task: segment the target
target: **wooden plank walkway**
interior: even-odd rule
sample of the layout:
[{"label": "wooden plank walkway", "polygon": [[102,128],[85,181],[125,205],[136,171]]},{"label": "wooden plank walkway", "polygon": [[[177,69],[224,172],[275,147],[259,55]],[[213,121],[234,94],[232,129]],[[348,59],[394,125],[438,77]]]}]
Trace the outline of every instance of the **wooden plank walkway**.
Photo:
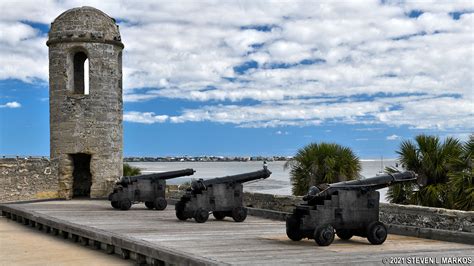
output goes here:
[{"label": "wooden plank walkway", "polygon": [[120,250],[132,252],[137,259],[150,263],[150,258],[155,258],[157,262],[169,264],[296,264],[368,264],[381,265],[384,258],[399,257],[439,258],[444,257],[474,257],[474,245],[469,245],[394,235],[390,235],[383,245],[370,245],[366,239],[355,237],[349,241],[342,241],[336,238],[332,245],[325,247],[316,246],[313,240],[294,242],[286,238],[284,222],[265,219],[249,216],[244,223],[235,223],[230,217],[222,221],[216,221],[211,216],[205,224],[195,224],[194,220],[180,221],[175,217],[174,206],[170,205],[165,211],[148,211],[143,204],[135,205],[128,211],[120,211],[112,209],[108,201],[88,200],[72,200],[0,205],[2,211],[24,217],[23,222],[35,226],[41,223],[54,229],[71,233],[65,237],[73,238],[75,234],[91,240],[90,245],[101,245],[105,249],[115,246],[116,253]]}]

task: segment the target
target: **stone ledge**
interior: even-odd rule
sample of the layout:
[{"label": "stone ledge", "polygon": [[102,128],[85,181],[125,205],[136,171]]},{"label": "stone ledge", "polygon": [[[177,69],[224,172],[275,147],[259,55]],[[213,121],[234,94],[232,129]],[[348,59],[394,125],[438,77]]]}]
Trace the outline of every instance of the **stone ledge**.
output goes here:
[{"label": "stone ledge", "polygon": [[462,243],[467,244],[474,244],[474,234],[472,233],[446,230],[427,228],[421,228],[413,226],[400,225],[388,224],[387,226],[389,233],[400,235],[411,236],[422,238],[452,242]]},{"label": "stone ledge", "polygon": [[271,210],[259,209],[255,208],[247,207],[248,214],[254,216],[269,219],[282,221],[286,221],[286,218],[292,214],[287,212],[282,212]]}]

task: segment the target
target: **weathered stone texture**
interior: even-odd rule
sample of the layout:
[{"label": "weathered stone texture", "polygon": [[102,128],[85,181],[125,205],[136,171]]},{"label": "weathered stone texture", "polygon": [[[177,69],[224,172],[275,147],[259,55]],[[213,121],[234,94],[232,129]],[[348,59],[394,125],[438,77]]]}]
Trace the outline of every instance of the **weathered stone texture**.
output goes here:
[{"label": "weathered stone texture", "polygon": [[39,158],[13,159],[15,158],[4,158],[0,160],[0,202],[48,198],[53,198],[58,196],[57,191],[58,193],[57,167],[47,159]]},{"label": "weathered stone texture", "polygon": [[245,205],[246,206],[255,208],[272,210],[276,211],[291,212],[293,211],[295,205],[302,202],[302,197],[294,196],[283,196],[268,194],[256,193],[252,193],[246,192],[244,197]]},{"label": "weathered stone texture", "polygon": [[99,10],[91,7],[81,7],[79,8],[74,8],[66,11],[57,17],[51,25],[51,29],[49,33],[48,45],[55,42],[79,41],[88,42],[110,42],[123,47],[119,31],[114,19],[110,17],[106,14]]},{"label": "weathered stone texture", "polygon": [[468,232],[474,233],[474,212],[470,211],[449,210],[449,209],[426,207],[410,205],[404,205],[381,203],[380,208],[380,219],[388,224],[405,225],[426,228],[438,229]]},{"label": "weathered stone texture", "polygon": [[[120,35],[115,21],[99,10],[89,7],[73,8],[63,13],[52,23],[48,41],[49,51],[50,99],[50,156],[52,160],[58,160],[58,168],[59,192],[61,197],[68,198],[73,197],[73,179],[74,165],[72,154],[90,154],[90,173],[92,177],[92,184],[90,192],[91,197],[105,197],[112,189],[114,181],[122,175],[122,115],[123,111],[122,94],[122,53],[123,45],[120,41]],[[74,59],[75,53],[85,53],[89,61],[89,85],[90,91],[88,95],[79,93],[74,89]]]}]

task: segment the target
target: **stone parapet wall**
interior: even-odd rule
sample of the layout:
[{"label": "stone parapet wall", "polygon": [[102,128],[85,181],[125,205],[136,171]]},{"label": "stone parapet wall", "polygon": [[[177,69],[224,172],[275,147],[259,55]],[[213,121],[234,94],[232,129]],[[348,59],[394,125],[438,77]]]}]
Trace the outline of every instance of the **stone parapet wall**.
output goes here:
[{"label": "stone parapet wall", "polygon": [[264,209],[276,211],[285,212],[291,213],[293,210],[295,205],[302,202],[302,197],[294,196],[284,196],[268,194],[258,193],[253,193],[245,192],[244,201],[245,206],[260,209]]},{"label": "stone parapet wall", "polygon": [[380,206],[380,220],[387,224],[410,226],[421,228],[427,228],[474,233],[474,211],[465,211],[455,210],[409,205],[401,205],[397,204],[381,203]]},{"label": "stone parapet wall", "polygon": [[0,161],[0,202],[5,202],[23,200],[51,198],[58,198],[58,176],[55,163],[45,158],[2,158]]}]

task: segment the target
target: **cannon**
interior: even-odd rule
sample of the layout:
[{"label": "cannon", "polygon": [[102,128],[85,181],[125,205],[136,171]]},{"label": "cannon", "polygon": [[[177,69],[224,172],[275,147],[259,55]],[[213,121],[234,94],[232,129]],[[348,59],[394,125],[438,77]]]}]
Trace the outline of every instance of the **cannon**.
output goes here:
[{"label": "cannon", "polygon": [[205,180],[201,179],[193,181],[190,188],[187,189],[185,193],[175,205],[176,215],[179,220],[186,220],[193,217],[197,223],[202,223],[206,222],[211,211],[216,220],[222,220],[227,216],[232,217],[235,222],[243,222],[247,216],[247,210],[243,205],[243,185],[242,183],[259,179],[264,179],[269,177],[272,173],[265,166],[262,170],[253,172]]},{"label": "cannon", "polygon": [[333,241],[336,234],[341,240],[349,240],[353,235],[357,236],[366,237],[371,244],[379,245],[385,241],[387,236],[387,230],[384,224],[379,221],[379,202],[380,194],[377,190],[398,183],[416,180],[416,176],[414,172],[409,171],[401,173],[393,173],[366,179],[341,182],[328,185],[321,191],[315,187],[311,187],[309,193],[303,197],[304,203],[297,205],[290,216],[286,218],[286,231],[288,238],[294,241],[298,241],[304,238],[314,239],[317,244],[321,246],[329,246]]},{"label": "cannon", "polygon": [[114,209],[129,210],[134,203],[144,202],[146,207],[149,209],[163,210],[167,207],[167,202],[165,198],[166,180],[179,177],[192,175],[196,172],[192,169],[181,170],[134,176],[124,176],[116,183],[113,191],[108,198],[111,204]]}]

